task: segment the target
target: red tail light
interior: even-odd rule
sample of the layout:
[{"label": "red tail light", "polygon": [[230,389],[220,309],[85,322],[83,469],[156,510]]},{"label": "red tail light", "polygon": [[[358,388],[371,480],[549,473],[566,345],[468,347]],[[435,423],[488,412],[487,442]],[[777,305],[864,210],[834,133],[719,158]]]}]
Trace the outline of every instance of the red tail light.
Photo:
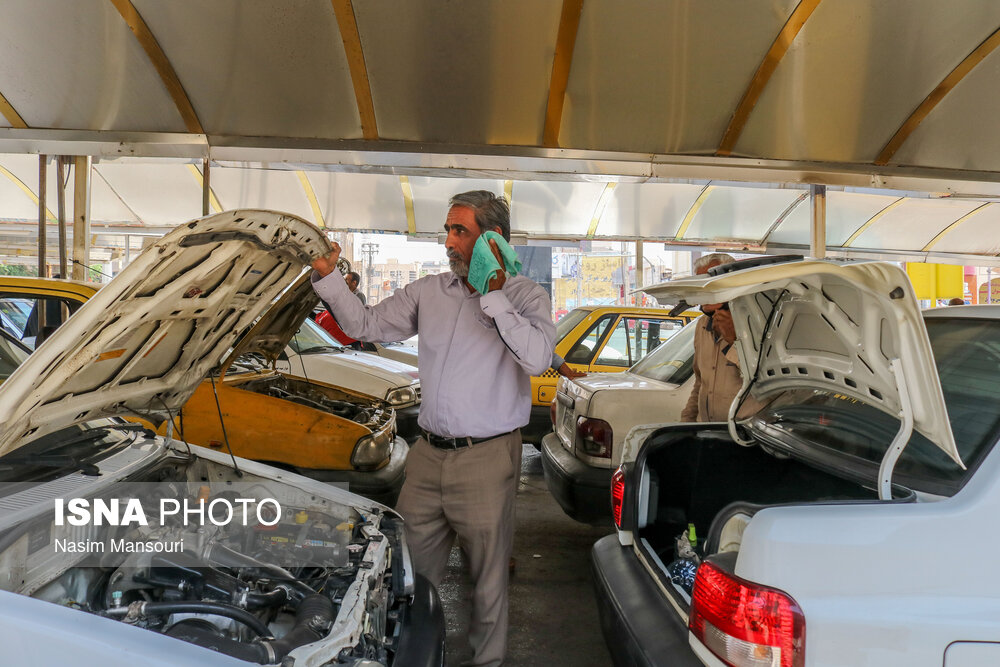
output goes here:
[{"label": "red tail light", "polygon": [[710,562],[704,562],[698,569],[694,585],[689,625],[692,634],[726,664],[735,667],[802,667],[804,660],[805,618],[794,599],[781,591],[742,580],[726,572]]},{"label": "red tail light", "polygon": [[617,528],[621,529],[622,521],[622,517],[623,503],[625,491],[625,474],[620,466],[613,474],[611,480],[611,500],[613,520]]},{"label": "red tail light", "polygon": [[577,434],[583,453],[595,457],[610,459],[612,454],[613,431],[610,425],[604,420],[581,417],[577,421]]}]

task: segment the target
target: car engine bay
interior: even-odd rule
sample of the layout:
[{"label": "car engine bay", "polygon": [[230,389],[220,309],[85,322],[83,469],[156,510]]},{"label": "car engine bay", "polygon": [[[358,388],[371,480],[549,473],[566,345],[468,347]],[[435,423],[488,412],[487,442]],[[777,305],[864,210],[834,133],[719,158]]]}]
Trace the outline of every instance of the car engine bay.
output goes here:
[{"label": "car engine bay", "polygon": [[[141,497],[144,505],[178,501],[189,507],[237,507],[236,520],[217,526],[214,521],[188,522],[190,511],[165,515],[151,511],[149,525],[60,525],[59,511],[43,513],[0,533],[0,567],[16,574],[13,588],[2,582],[0,587],[179,639],[255,664],[392,664],[408,593],[401,520],[375,506],[361,509],[300,489],[286,482],[260,477],[196,456],[185,460],[176,452],[137,481],[133,478],[113,485],[113,497]],[[273,503],[242,504],[243,497],[273,499]]]}]

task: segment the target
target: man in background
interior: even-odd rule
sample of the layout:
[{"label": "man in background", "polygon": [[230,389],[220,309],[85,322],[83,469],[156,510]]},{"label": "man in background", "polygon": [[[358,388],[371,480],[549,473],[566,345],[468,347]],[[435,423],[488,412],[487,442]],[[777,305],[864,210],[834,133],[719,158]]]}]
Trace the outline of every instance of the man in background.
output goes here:
[{"label": "man in background", "polygon": [[[727,422],[730,408],[743,383],[737,351],[734,346],[736,336],[732,316],[727,303],[701,305],[704,315],[698,320],[694,343],[694,361],[693,366],[695,381],[691,395],[681,415],[681,420],[685,422]],[[698,258],[694,265],[694,275],[704,275],[713,267],[731,263],[736,260],[726,253],[712,253]],[[745,406],[753,400],[748,398]]]},{"label": "man in background", "polygon": [[367,301],[366,297],[360,289],[360,276],[357,272],[351,271],[345,275],[345,280],[350,291],[360,300],[362,304],[366,305]]}]

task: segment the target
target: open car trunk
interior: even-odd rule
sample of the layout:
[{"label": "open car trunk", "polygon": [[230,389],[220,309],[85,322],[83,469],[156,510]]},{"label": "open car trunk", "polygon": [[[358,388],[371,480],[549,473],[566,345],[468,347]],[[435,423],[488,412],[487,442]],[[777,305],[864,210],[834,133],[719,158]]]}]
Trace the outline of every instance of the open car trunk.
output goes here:
[{"label": "open car trunk", "polygon": [[[721,551],[738,552],[743,529],[756,512],[767,507],[789,504],[859,502],[881,502],[874,486],[839,476],[794,458],[778,457],[759,446],[743,447],[731,441],[724,425],[706,429],[702,424],[697,430],[673,428],[654,434],[644,446],[637,461],[641,489],[638,498],[636,544],[665,589],[685,610],[690,601],[690,584],[693,580],[694,567],[685,568],[677,561],[685,556],[677,546],[681,535],[694,536],[694,551],[700,561]],[[911,491],[894,485],[894,499],[905,501],[914,498]],[[689,577],[685,588],[685,570]]]}]

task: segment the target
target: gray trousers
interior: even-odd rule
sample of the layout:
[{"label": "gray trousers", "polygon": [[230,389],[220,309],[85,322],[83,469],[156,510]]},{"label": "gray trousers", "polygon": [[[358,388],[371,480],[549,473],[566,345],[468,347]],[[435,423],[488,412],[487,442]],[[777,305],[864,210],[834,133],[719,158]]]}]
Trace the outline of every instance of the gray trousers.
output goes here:
[{"label": "gray trousers", "polygon": [[509,564],[513,543],[515,497],[520,469],[522,441],[519,430],[495,439],[456,450],[438,450],[421,437],[409,451],[406,466],[406,477],[396,508],[404,517],[406,535],[415,569],[437,586],[442,582],[450,550],[457,535],[467,555],[474,584],[469,640],[474,652],[472,664],[496,666],[503,662],[507,646]]}]

